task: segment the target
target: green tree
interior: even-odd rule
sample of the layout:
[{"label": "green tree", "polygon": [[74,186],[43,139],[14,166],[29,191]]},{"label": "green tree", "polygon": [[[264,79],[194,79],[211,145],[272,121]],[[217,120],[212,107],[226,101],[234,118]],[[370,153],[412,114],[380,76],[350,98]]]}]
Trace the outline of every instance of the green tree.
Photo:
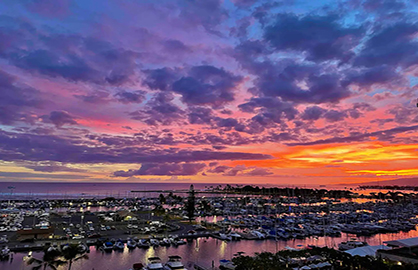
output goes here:
[{"label": "green tree", "polygon": [[190,223],[194,218],[195,206],[195,195],[194,186],[192,185],[190,185],[190,188],[188,194],[188,199],[185,206],[186,206],[186,210],[188,218]]}]

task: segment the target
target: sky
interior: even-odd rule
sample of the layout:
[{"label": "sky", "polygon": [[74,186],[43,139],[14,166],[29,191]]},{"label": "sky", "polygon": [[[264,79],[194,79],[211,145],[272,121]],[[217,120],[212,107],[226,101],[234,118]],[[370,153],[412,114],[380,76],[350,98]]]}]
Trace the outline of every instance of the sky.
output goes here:
[{"label": "sky", "polygon": [[386,0],[307,1],[219,0],[125,0],[96,1],[92,0],[5,0],[0,2],[0,181],[168,182],[237,183],[290,185],[306,185],[349,184],[418,176],[418,1]]}]

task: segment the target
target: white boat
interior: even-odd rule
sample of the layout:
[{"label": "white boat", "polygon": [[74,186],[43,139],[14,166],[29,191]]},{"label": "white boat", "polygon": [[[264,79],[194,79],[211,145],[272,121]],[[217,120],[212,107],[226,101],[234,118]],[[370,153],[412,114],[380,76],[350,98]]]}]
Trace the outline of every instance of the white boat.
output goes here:
[{"label": "white boat", "polygon": [[240,234],[233,232],[228,235],[234,240],[238,240],[242,239],[242,236]]},{"label": "white boat", "polygon": [[230,241],[232,240],[232,237],[225,234],[224,233],[220,233],[219,236],[221,240]]},{"label": "white boat", "polygon": [[135,249],[135,248],[137,245],[137,243],[133,240],[131,239],[127,241],[127,248],[130,249]]},{"label": "white boat", "polygon": [[348,250],[360,247],[367,246],[369,245],[365,242],[357,241],[352,240],[352,241],[341,242],[338,246],[340,251],[341,250],[344,251],[344,250]]},{"label": "white boat", "polygon": [[137,244],[138,247],[141,248],[148,248],[150,247],[150,243],[145,239],[140,239]]},{"label": "white boat", "polygon": [[167,270],[187,270],[184,266],[181,261],[181,257],[179,256],[169,256],[169,260],[168,261],[165,265],[164,268]]},{"label": "white boat", "polygon": [[77,247],[77,251],[81,254],[88,252],[89,252],[89,247],[85,244],[81,242],[80,242]]},{"label": "white boat", "polygon": [[113,250],[114,244],[111,242],[105,242],[101,248],[103,251],[107,252],[111,252]]},{"label": "white boat", "polygon": [[168,238],[163,238],[161,242],[160,240],[160,245],[163,246],[170,246],[171,242]]},{"label": "white boat", "polygon": [[149,262],[145,268],[147,270],[164,270],[164,268],[159,257],[151,257],[147,259]]},{"label": "white boat", "polygon": [[150,239],[150,245],[153,246],[159,246],[160,244],[160,242],[156,239]]},{"label": "white boat", "polygon": [[3,248],[0,252],[0,259],[7,259],[10,255],[10,250],[7,246]]},{"label": "white boat", "polygon": [[123,242],[121,241],[117,241],[114,246],[114,249],[117,250],[123,250],[125,246]]},{"label": "white boat", "polygon": [[264,239],[267,237],[262,233],[258,231],[254,230],[249,233],[258,239]]},{"label": "white boat", "polygon": [[176,241],[177,245],[182,245],[188,243],[183,239],[179,239]]}]

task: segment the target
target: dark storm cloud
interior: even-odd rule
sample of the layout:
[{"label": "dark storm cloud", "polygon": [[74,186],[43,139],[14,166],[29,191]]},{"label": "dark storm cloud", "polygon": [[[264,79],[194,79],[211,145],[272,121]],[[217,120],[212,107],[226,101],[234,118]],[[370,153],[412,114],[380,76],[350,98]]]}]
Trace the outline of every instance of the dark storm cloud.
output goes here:
[{"label": "dark storm cloud", "polygon": [[293,50],[306,52],[309,60],[319,61],[335,59],[345,61],[354,55],[350,50],[358,44],[359,37],[363,30],[356,27],[347,27],[338,22],[338,17],[330,15],[328,16],[320,16],[308,15],[303,17],[290,14],[279,14],[277,19],[273,24],[266,27],[264,34],[264,38],[275,48],[279,50]]},{"label": "dark storm cloud", "polygon": [[114,172],[113,176],[118,177],[128,177],[136,175],[166,175],[170,176],[179,175],[195,175],[203,170],[207,166],[203,163],[162,163],[164,164],[158,163],[143,163],[140,169],[138,170],[118,171]]},{"label": "dark storm cloud", "polygon": [[418,130],[418,125],[413,126],[403,126],[385,130],[377,131],[373,132],[361,133],[354,135],[343,137],[337,137],[321,140],[314,141],[310,142],[292,143],[286,145],[293,146],[301,146],[318,145],[322,144],[341,143],[350,143],[371,140],[370,136],[371,137],[376,137],[382,141],[387,141],[392,139],[394,135],[405,132]]}]

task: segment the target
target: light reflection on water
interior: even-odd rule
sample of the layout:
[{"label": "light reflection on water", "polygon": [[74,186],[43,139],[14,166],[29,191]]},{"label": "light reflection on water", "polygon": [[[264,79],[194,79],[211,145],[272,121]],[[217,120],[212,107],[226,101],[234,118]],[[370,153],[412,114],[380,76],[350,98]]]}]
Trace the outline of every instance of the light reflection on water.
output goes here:
[{"label": "light reflection on water", "polygon": [[[234,242],[225,242],[220,240],[209,238],[201,238],[198,242],[194,241],[178,247],[161,247],[145,249],[134,249],[132,252],[126,249],[122,252],[103,253],[94,247],[90,247],[89,259],[73,262],[72,270],[119,270],[130,269],[135,262],[146,263],[148,257],[159,256],[165,263],[170,255],[178,255],[182,257],[185,264],[189,262],[194,262],[206,267],[210,267],[213,259],[217,267],[220,259],[229,259],[236,253],[243,250],[248,255],[252,255],[257,252],[269,251],[273,252],[284,249],[287,246],[296,248],[309,245],[337,247],[340,242],[348,240],[352,237],[345,234],[338,238],[323,237],[315,238],[313,237],[301,240],[296,239],[287,241],[261,240],[245,240]],[[413,237],[418,236],[418,231],[411,231],[392,234],[388,234],[376,235],[372,237],[360,237],[359,240],[366,241],[371,245],[378,245],[385,241]],[[23,264],[22,257],[27,254],[19,253],[14,255],[14,260],[12,263],[8,262],[0,262],[0,269],[5,270],[30,269],[32,268]],[[43,253],[33,253],[34,257],[41,258]],[[59,267],[59,270],[63,270],[68,268],[68,266]]]}]

